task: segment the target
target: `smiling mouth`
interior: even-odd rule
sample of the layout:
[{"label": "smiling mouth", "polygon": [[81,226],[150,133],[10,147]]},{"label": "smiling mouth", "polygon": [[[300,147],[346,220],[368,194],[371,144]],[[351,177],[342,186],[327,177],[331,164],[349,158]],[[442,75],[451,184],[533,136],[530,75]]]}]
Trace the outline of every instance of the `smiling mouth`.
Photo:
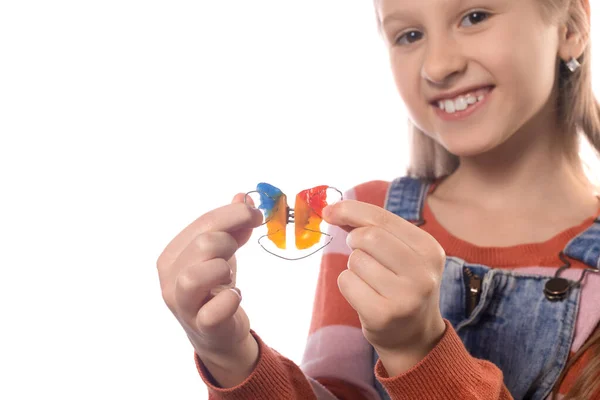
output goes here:
[{"label": "smiling mouth", "polygon": [[437,101],[431,104],[448,114],[453,114],[457,112],[464,111],[480,102],[482,102],[493,88],[493,86],[486,87],[463,94],[451,99],[446,99]]}]

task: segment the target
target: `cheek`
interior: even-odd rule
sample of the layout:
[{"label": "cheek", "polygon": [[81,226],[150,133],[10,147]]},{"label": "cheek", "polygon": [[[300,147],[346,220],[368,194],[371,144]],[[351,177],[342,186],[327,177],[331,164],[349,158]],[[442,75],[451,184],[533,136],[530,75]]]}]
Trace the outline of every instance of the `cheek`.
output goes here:
[{"label": "cheek", "polygon": [[393,76],[397,89],[403,101],[407,102],[414,97],[414,91],[417,84],[416,79],[419,75],[415,67],[415,63],[408,60],[406,56],[398,56],[394,54],[394,49],[390,56],[390,64],[392,68]]},{"label": "cheek", "polygon": [[426,132],[429,130],[427,126],[427,118],[429,105],[423,96],[421,88],[422,80],[418,59],[410,60],[407,56],[397,57],[392,54],[390,59],[395,83],[399,95],[400,95],[409,117],[417,127]]},{"label": "cheek", "polygon": [[[531,105],[540,108],[547,102],[551,94],[553,88],[556,75],[556,53],[539,51],[536,55],[533,50],[528,57],[524,57],[523,61],[520,65],[520,69],[523,78],[521,84],[520,91],[523,101],[529,101]],[[545,48],[550,48],[553,46],[548,46]],[[541,48],[546,46],[537,46]]]},{"label": "cheek", "polygon": [[[502,85],[503,91],[508,97],[507,107],[520,110],[528,113],[537,111],[547,101],[553,87],[555,72],[556,49],[551,43],[553,39],[549,36],[543,37],[532,32],[524,33],[516,29],[494,38],[493,42],[499,44],[483,50],[482,58],[486,60],[498,85]],[[502,45],[506,43],[515,43],[520,40],[520,46],[514,46]]]}]

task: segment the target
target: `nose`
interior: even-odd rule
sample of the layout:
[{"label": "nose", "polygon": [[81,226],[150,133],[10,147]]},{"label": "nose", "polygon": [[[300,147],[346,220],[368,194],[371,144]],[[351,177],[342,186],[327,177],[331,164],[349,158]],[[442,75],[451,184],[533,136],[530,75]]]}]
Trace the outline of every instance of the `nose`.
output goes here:
[{"label": "nose", "polygon": [[426,49],[422,65],[422,70],[421,74],[423,78],[437,85],[442,85],[464,72],[467,66],[466,58],[461,49],[459,43],[446,32],[435,35],[431,35],[427,38]]}]

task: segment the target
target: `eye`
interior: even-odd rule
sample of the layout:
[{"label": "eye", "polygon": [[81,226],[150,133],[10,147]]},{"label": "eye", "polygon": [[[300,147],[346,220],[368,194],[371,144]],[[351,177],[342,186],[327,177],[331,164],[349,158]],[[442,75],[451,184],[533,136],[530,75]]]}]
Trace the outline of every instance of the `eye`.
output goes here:
[{"label": "eye", "polygon": [[413,43],[418,40],[422,37],[422,33],[417,31],[411,31],[402,35],[396,40],[396,44],[400,45]]},{"label": "eye", "polygon": [[470,26],[475,25],[483,21],[489,17],[488,13],[481,11],[475,11],[466,15],[463,19],[463,21],[467,20],[472,24],[468,26]]},{"label": "eye", "polygon": [[[422,38],[423,34],[418,31],[410,31],[404,34],[403,34],[396,39],[395,43],[398,45],[405,45],[413,43],[417,41]],[[489,13],[482,11],[473,11],[466,15],[461,22],[466,21],[471,24],[466,26],[472,26],[480,23],[485,20],[489,18]]]}]

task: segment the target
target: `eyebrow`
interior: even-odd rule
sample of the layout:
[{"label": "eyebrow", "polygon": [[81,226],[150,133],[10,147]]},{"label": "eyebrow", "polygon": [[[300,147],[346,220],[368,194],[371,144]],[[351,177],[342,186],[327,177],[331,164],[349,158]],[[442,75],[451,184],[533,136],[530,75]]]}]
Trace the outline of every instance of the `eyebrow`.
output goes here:
[{"label": "eyebrow", "polygon": [[386,26],[388,24],[393,21],[400,21],[405,20],[407,19],[406,14],[407,13],[401,12],[397,12],[387,15],[382,21],[382,26]]},{"label": "eyebrow", "polygon": [[[408,13],[405,11],[397,11],[392,13],[391,13],[386,16],[382,19],[381,25],[384,26],[393,21],[404,21],[409,20]],[[453,0],[449,3],[454,3],[453,7],[458,7],[462,6],[465,1],[466,0]]]}]

